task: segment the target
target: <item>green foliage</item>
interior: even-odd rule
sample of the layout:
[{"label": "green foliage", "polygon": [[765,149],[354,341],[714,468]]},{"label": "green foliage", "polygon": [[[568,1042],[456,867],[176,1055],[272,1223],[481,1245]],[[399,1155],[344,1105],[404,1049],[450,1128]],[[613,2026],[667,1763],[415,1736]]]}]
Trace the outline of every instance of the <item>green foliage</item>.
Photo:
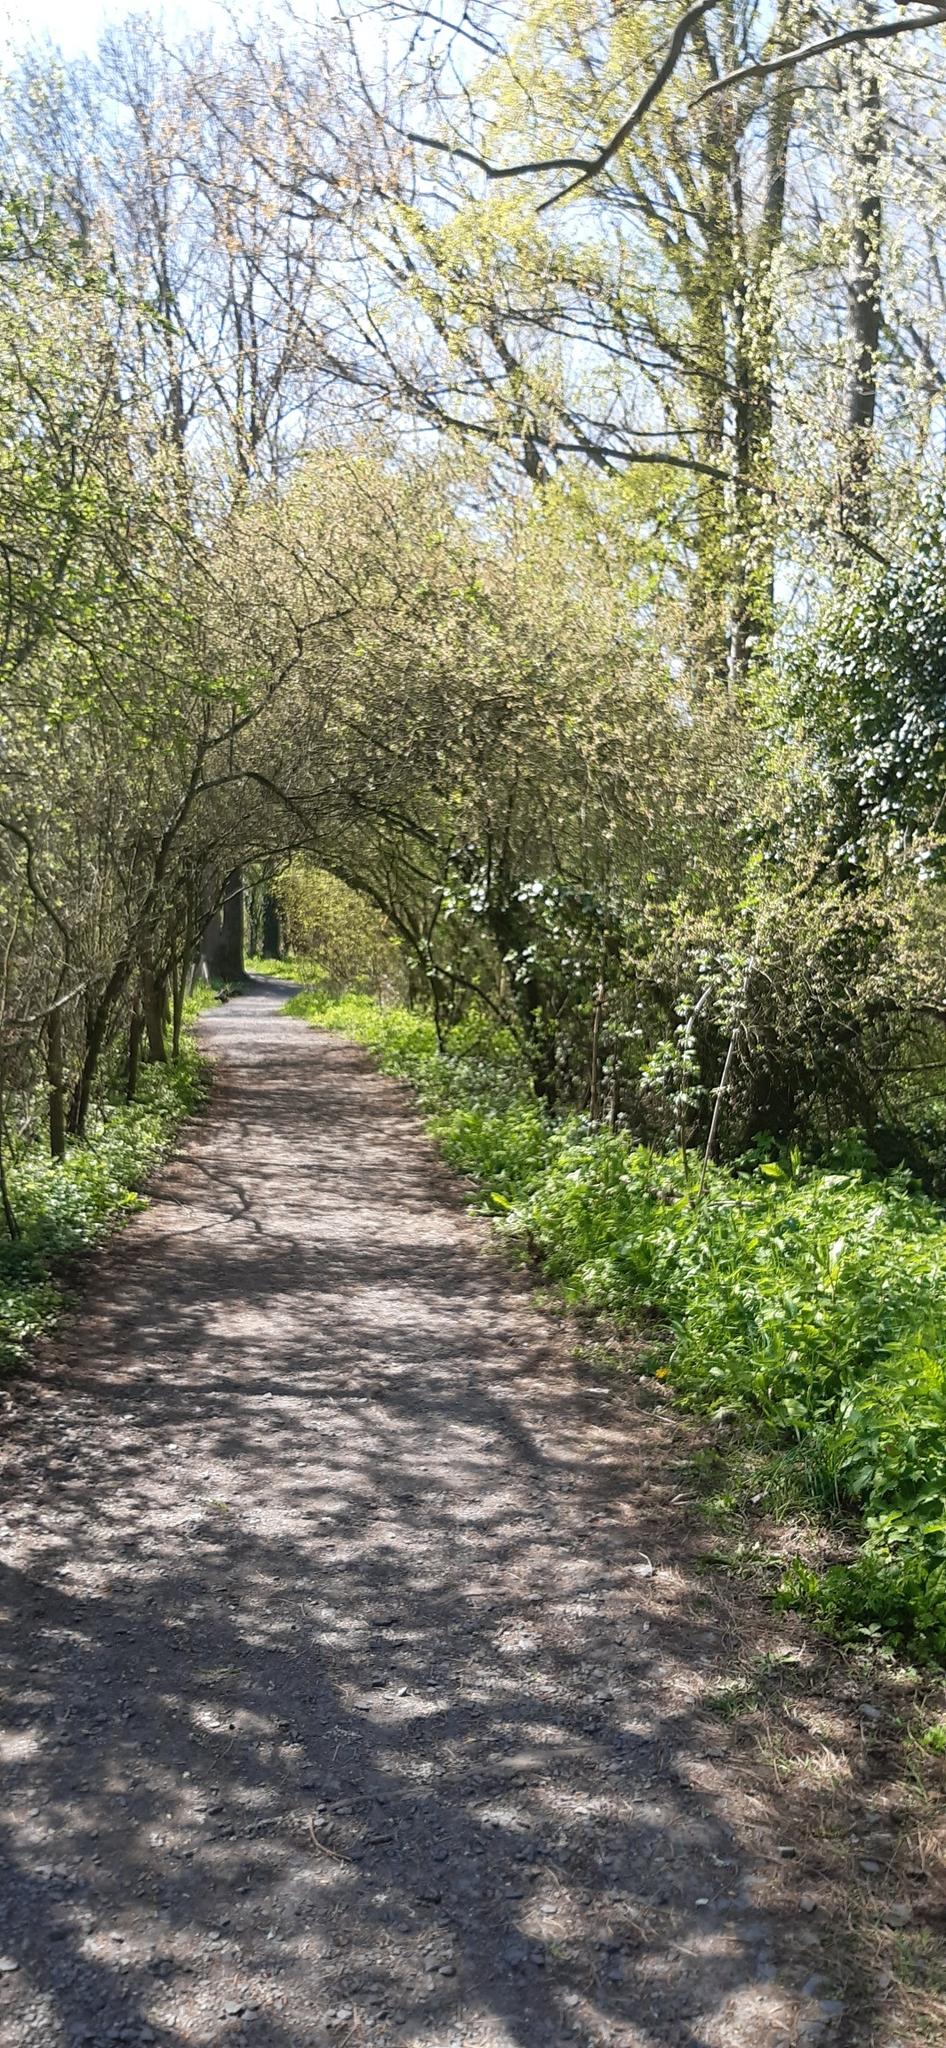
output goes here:
[{"label": "green foliage", "polygon": [[[902,559],[884,571],[861,575],[825,603],[814,631],[794,654],[789,668],[790,696],[804,730],[817,736],[843,838],[840,850],[850,864],[861,863],[872,830],[927,834],[938,827],[946,753],[946,525],[941,504],[933,503],[907,539]],[[931,862],[931,848],[923,842],[916,850],[925,867]]]},{"label": "green foliage", "polygon": [[64,1161],[56,1162],[37,1146],[29,1150],[8,1169],[9,1190],[21,1233],[17,1240],[0,1242],[0,1366],[10,1367],[21,1356],[25,1342],[56,1317],[63,1302],[56,1275],[104,1237],[130,1213],[143,1206],[141,1190],[150,1172],[165,1154],[181,1121],[196,1108],[203,1095],[203,1065],[192,1041],[185,1039],[180,1058],[174,1064],[147,1066],[142,1072],[136,1101],[103,1104],[85,1142],[71,1146]]},{"label": "green foliage", "polygon": [[679,1397],[694,1408],[745,1419],[791,1467],[794,1485],[816,1508],[859,1522],[864,1544],[854,1565],[829,1569],[820,1580],[797,1567],[786,1585],[792,1599],[816,1603],[839,1631],[886,1635],[930,1656],[946,1657],[946,1222],[939,1207],[895,1177],[882,1183],[861,1170],[802,1168],[797,1156],[737,1171],[711,1169],[701,1198],[679,1154],[661,1154],[573,1117],[554,1120],[535,1099],[513,1040],[480,1020],[448,1033],[440,1054],[429,1018],[356,999],[333,1003],[302,994],[288,1006],[293,1013],[345,1033],[370,1049],[384,1070],[412,1082],[447,1158],[476,1183],[485,1206],[536,1253],[568,1302],[623,1317],[651,1314],[670,1328],[669,1373]]},{"label": "green foliage", "polygon": [[307,988],[323,986],[326,979],[325,971],[314,961],[292,954],[279,958],[271,956],[248,954],[245,961],[247,973],[256,976],[302,982]]},{"label": "green foliage", "polygon": [[364,897],[332,875],[298,856],[282,869],[272,882],[272,894],[278,907],[284,941],[290,954],[305,968],[305,979],[339,992],[363,991],[382,999],[403,993],[404,977],[399,944],[380,912]]}]

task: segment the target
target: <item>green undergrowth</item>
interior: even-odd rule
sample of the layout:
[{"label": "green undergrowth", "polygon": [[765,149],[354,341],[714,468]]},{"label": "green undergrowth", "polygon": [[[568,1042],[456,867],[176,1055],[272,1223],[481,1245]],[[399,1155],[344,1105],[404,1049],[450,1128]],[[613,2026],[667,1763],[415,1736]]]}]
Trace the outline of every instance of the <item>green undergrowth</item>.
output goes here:
[{"label": "green undergrowth", "polygon": [[816,1572],[800,1560],[789,1568],[780,1597],[818,1612],[841,1636],[884,1639],[930,1660],[946,1660],[946,1220],[940,1208],[896,1177],[879,1181],[858,1168],[804,1168],[795,1160],[745,1170],[711,1169],[702,1198],[679,1155],[664,1156],[574,1116],[553,1120],[534,1097],[511,1036],[479,1022],[452,1030],[439,1052],[430,1018],[357,998],[334,1002],[304,991],[286,1007],[314,1024],[343,1032],[369,1049],[383,1071],[411,1082],[444,1155],[476,1184],[484,1208],[541,1263],[568,1303],[629,1320],[650,1317],[670,1331],[669,1348],[654,1346],[654,1363],[687,1406],[733,1419],[765,1445],[771,1483],[857,1537],[852,1561]]},{"label": "green undergrowth", "polygon": [[258,956],[248,955],[245,963],[247,973],[264,978],[270,977],[303,983],[308,987],[321,988],[327,979],[326,971],[319,963],[304,956],[292,956],[280,959],[264,955]]},{"label": "green undergrowth", "polygon": [[[179,1125],[203,1098],[206,1070],[191,1036],[185,1034],[179,1059],[165,1066],[148,1064],[142,1070],[135,1102],[103,1100],[90,1121],[86,1141],[71,1144],[64,1160],[56,1163],[39,1143],[25,1149],[8,1170],[9,1194],[20,1232],[17,1239],[0,1238],[0,1368],[9,1369],[21,1359],[26,1343],[56,1318],[63,1305],[62,1281],[79,1257],[106,1237],[133,1211],[144,1206],[141,1188],[156,1164],[167,1154]],[[208,990],[190,1006],[192,1013],[216,997]]]}]

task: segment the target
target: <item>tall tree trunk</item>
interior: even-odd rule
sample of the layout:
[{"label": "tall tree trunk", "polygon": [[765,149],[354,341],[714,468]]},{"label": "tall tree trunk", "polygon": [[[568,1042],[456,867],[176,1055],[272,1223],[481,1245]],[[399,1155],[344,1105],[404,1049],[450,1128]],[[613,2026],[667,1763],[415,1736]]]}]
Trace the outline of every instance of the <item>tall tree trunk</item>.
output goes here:
[{"label": "tall tree trunk", "polygon": [[4,1074],[0,1070],[0,1201],[9,1238],[16,1242],[22,1234],[12,1203],[8,1182],[6,1167],[6,1125],[4,1083]]},{"label": "tall tree trunk", "polygon": [[182,953],[180,960],[176,963],[172,973],[172,1058],[177,1061],[180,1053],[181,1036],[187,972],[186,953]]},{"label": "tall tree trunk", "polygon": [[283,958],[283,943],[280,912],[277,900],[271,892],[267,892],[263,899],[261,944],[264,957],[278,959]]},{"label": "tall tree trunk", "polygon": [[50,1151],[53,1159],[62,1160],[66,1152],[66,1107],[63,1065],[62,1008],[58,1007],[51,1012],[47,1022],[47,1067]]},{"label": "tall tree trunk", "polygon": [[132,1013],[129,1024],[125,1098],[129,1102],[134,1101],[136,1095],[140,1068],[141,1049],[145,1026],[145,1020],[142,1010],[136,1006]]},{"label": "tall tree trunk", "polygon": [[239,981],[244,975],[244,896],[242,869],[236,867],[228,876],[225,884],[222,911],[222,959],[225,978],[229,981]]},{"label": "tall tree trunk", "polygon": [[149,1055],[152,1062],[163,1064],[167,1063],[167,1051],[165,1033],[165,990],[163,978],[156,975],[151,960],[142,961],[141,976],[142,1002]]},{"label": "tall tree trunk", "polygon": [[201,938],[201,955],[211,978],[232,982],[242,980],[244,973],[244,914],[242,869],[236,868],[229,873],[224,884],[221,904],[208,921]]},{"label": "tall tree trunk", "polygon": [[[730,618],[729,685],[737,688],[759,646],[765,643],[772,626],[775,576],[775,530],[769,489],[774,411],[773,365],[776,341],[773,267],[784,231],[788,160],[798,89],[795,71],[787,70],[772,82],[765,141],[766,181],[761,216],[751,237],[745,231],[741,170],[737,164],[732,181],[733,226],[736,250],[734,308],[734,515],[737,573]],[[776,27],[776,41],[791,42],[793,9],[789,0]]]},{"label": "tall tree trunk", "polygon": [[843,488],[845,529],[856,535],[867,528],[871,511],[870,469],[877,400],[877,365],[882,326],[881,247],[883,221],[881,171],[884,148],[884,122],[879,77],[869,54],[861,50],[853,55],[849,113],[853,129],[853,193],[848,291],[849,361],[845,409],[846,452]]}]

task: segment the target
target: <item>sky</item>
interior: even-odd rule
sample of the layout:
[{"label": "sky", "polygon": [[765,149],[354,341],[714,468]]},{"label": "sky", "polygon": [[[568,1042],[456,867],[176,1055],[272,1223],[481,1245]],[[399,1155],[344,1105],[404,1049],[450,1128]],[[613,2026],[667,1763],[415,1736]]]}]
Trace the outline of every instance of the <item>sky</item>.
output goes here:
[{"label": "sky", "polygon": [[[131,4],[121,4],[121,0],[0,0],[0,39],[4,45],[20,44],[34,37],[49,37],[69,58],[94,49],[101,31],[110,20],[120,19],[131,10]],[[175,0],[149,10],[160,14],[170,34],[207,26],[223,18],[224,10],[219,0]]]}]

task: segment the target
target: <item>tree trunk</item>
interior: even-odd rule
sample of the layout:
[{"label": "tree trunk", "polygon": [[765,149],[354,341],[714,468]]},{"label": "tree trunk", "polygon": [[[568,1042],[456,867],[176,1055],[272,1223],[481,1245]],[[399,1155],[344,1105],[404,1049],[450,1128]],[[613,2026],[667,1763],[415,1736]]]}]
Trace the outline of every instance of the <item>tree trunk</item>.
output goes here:
[{"label": "tree trunk", "polygon": [[140,1066],[140,1058],[145,1022],[141,1009],[136,1007],[132,1014],[129,1025],[126,1083],[126,1101],[133,1102],[136,1096]]},{"label": "tree trunk", "polygon": [[222,935],[225,978],[229,981],[240,981],[244,974],[244,899],[242,869],[236,868],[228,876],[225,886],[222,913]]},{"label": "tree trunk", "polygon": [[69,1129],[75,1136],[84,1136],[94,1082],[107,1036],[109,1022],[114,1005],[127,979],[129,970],[128,963],[123,961],[115,967],[98,1003],[86,1015],[86,1043],[82,1066],[72,1099],[69,1112]]},{"label": "tree trunk", "polygon": [[18,1241],[21,1235],[20,1227],[12,1203],[7,1178],[5,1148],[6,1126],[3,1079],[0,1075],[0,1201],[8,1234],[11,1241]]},{"label": "tree trunk", "polygon": [[879,81],[870,59],[860,50],[854,57],[851,96],[854,170],[848,299],[849,319],[849,368],[845,410],[847,445],[844,485],[844,528],[855,533],[865,530],[870,517],[870,471],[877,398],[877,364],[882,325],[881,272],[882,205],[880,175],[884,145],[883,114]]},{"label": "tree trunk", "polygon": [[63,1066],[62,1027],[62,1010],[58,1006],[50,1014],[47,1024],[47,1065],[50,1151],[53,1159],[63,1160],[66,1152],[66,1109]]},{"label": "tree trunk", "polygon": [[174,1060],[178,1059],[180,1052],[181,1035],[187,970],[184,956],[173,970],[172,985],[172,1056]]},{"label": "tree trunk", "polygon": [[242,871],[238,868],[229,873],[224,884],[221,907],[211,916],[202,934],[201,951],[209,976],[214,979],[235,983],[244,977],[244,927]]},{"label": "tree trunk", "polygon": [[[761,218],[753,234],[746,230],[741,171],[737,164],[731,183],[736,273],[732,307],[734,332],[734,535],[737,572],[729,626],[729,683],[735,690],[745,676],[755,653],[771,634],[775,579],[775,531],[769,486],[774,412],[773,366],[776,316],[773,300],[773,264],[784,233],[788,155],[794,123],[798,87],[795,72],[788,70],[773,83],[765,140],[766,183]],[[790,9],[781,8],[776,24],[775,42],[790,40]]]},{"label": "tree trunk", "polygon": [[142,1002],[150,1061],[166,1065],[167,1053],[165,1033],[165,991],[163,979],[156,976],[150,962],[143,962],[141,972]]},{"label": "tree trunk", "polygon": [[276,897],[268,891],[263,898],[261,945],[264,957],[280,960],[283,956],[283,943],[280,912]]}]

